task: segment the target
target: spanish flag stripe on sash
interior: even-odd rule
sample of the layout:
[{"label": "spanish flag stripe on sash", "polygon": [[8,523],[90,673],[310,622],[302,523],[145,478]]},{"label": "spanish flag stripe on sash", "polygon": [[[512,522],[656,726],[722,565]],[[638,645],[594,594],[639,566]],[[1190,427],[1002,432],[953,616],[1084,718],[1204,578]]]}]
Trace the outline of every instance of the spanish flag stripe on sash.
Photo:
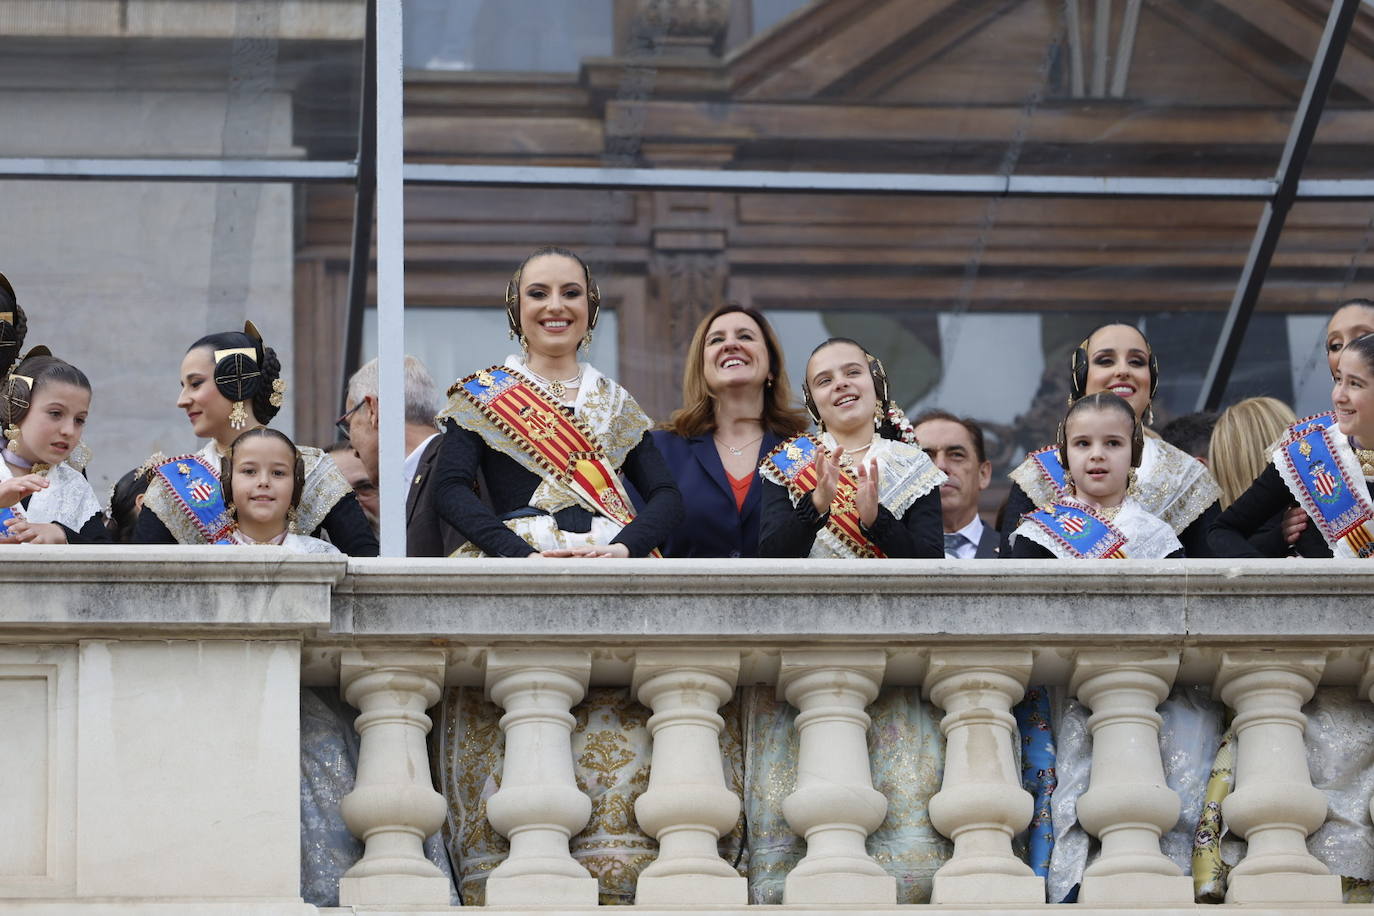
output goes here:
[{"label": "spanish flag stripe on sash", "polygon": [[[580,435],[581,431],[571,424],[560,424],[553,429],[553,434],[547,441],[548,447],[556,452],[560,448],[564,451],[560,453],[565,461],[575,452],[596,451],[597,447],[587,437]],[[512,402],[533,410],[545,408],[546,404],[541,403],[531,392],[522,388],[511,389],[510,396]],[[561,405],[557,405],[561,414]]]},{"label": "spanish flag stripe on sash", "polygon": [[[631,503],[615,469],[609,466],[605,453],[592,434],[558,404],[518,373],[504,367],[492,367],[462,380],[450,390],[464,396],[542,468],[608,518],[622,525],[628,525],[635,517]],[[649,555],[661,558],[661,552],[656,549]]]},{"label": "spanish flag stripe on sash", "polygon": [[[823,445],[808,434],[781,443],[764,460],[776,469],[798,499],[808,499],[817,482],[816,457],[828,454]],[[886,554],[862,533],[856,499],[858,490],[856,483],[847,470],[841,468],[826,527],[849,547],[863,557],[886,558]]]}]

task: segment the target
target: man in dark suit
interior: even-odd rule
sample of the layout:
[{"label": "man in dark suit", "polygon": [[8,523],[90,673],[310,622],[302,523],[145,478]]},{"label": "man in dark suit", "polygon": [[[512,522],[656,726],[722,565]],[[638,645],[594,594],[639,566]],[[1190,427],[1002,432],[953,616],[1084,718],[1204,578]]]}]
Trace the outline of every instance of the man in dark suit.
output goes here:
[{"label": "man in dark suit", "polygon": [[930,410],[918,416],[914,424],[918,443],[948,479],[940,491],[944,527],[945,555],[948,559],[994,558],[998,556],[999,533],[982,521],[977,512],[980,494],[990,485],[991,464],[986,458],[984,434],[977,422],[939,410]]},{"label": "man in dark suit", "polygon": [[[407,538],[407,556],[448,556],[464,542],[462,536],[440,518],[434,505],[433,469],[442,439],[433,419],[438,409],[437,393],[432,378],[422,362],[411,356],[405,356],[405,439],[407,455],[404,466],[409,485],[406,510]],[[340,423],[346,422],[349,439],[372,480],[378,481],[378,368],[375,358],[359,369],[349,381],[346,411]]]}]

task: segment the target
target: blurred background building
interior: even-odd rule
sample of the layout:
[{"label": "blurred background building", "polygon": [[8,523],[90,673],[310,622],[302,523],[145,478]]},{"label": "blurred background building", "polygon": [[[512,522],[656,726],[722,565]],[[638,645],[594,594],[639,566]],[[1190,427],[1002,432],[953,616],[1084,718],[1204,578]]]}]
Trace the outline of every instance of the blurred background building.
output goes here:
[{"label": "blurred background building", "polygon": [[[1332,5],[1326,0],[408,0],[405,4],[405,159],[422,164],[850,174],[857,193],[758,187],[713,191],[606,186],[576,188],[409,184],[406,195],[406,344],[444,383],[509,352],[500,298],[511,270],[534,245],[561,244],[584,252],[600,279],[607,307],[591,356],[660,419],[677,405],[682,356],[696,321],[728,299],[764,309],[783,335],[794,379],[814,343],[834,333],[858,338],[883,358],[905,405],[945,407],[988,424],[999,471],[1051,437],[1066,394],[1066,352],[1104,319],[1136,322],[1151,338],[1163,371],[1157,422],[1193,409],[1265,206],[1264,194],[1234,194],[1235,181],[1274,179]],[[345,371],[376,353],[370,306],[356,348],[348,345],[355,189],[350,177],[246,183],[39,180],[0,171],[6,218],[0,224],[0,260],[31,316],[30,343],[45,343],[87,370],[97,387],[89,433],[98,488],[155,450],[189,450],[195,443],[174,404],[180,355],[195,337],[255,318],[284,358],[292,407],[286,428],[312,444],[331,440]],[[345,163],[357,158],[366,7],[363,0],[0,0],[0,158],[79,157]],[[1320,335],[1340,299],[1374,293],[1374,200],[1299,198],[1289,216],[1222,403],[1264,393],[1292,402],[1300,415],[1322,409],[1330,391]],[[1374,4],[1358,11],[1302,177],[1374,180]],[[1002,194],[1015,178],[1120,178],[1177,179],[1183,194]],[[864,186],[907,174],[950,176],[949,193],[873,193]],[[955,192],[958,177],[983,176],[993,190]]]}]

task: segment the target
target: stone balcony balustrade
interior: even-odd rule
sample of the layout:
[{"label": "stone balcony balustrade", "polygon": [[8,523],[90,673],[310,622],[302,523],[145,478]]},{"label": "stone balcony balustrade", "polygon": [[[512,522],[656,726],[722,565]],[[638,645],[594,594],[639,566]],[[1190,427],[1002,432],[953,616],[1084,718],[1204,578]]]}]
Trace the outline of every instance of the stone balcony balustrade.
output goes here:
[{"label": "stone balcony balustrade", "polygon": [[[1236,788],[1222,808],[1232,832],[1250,840],[1221,910],[1251,914],[1374,913],[1374,906],[1341,903],[1340,880],[1309,854],[1303,840],[1327,818],[1325,794],[1313,786],[1304,756],[1302,707],[1320,685],[1374,690],[1374,631],[1365,565],[1327,561],[906,562],[448,561],[297,557],[264,548],[11,548],[0,575],[0,911],[30,914],[311,914],[300,895],[299,703],[302,685],[334,687],[360,712],[357,781],[341,810],[365,851],[341,883],[339,912],[449,913],[447,880],[426,860],[421,843],[443,820],[444,801],[430,781],[425,740],[432,706],[446,685],[476,687],[503,710],[505,769],[487,808],[492,826],[511,841],[511,854],[489,877],[488,903],[502,912],[588,912],[597,908],[596,881],[569,855],[568,840],[586,824],[591,805],[572,777],[569,714],[590,686],[628,687],[653,714],[650,782],[635,806],[640,825],[659,840],[658,859],[641,873],[635,912],[746,912],[744,881],[716,853],[715,840],[733,825],[741,803],[721,776],[719,708],[739,686],[765,685],[797,710],[797,780],[782,812],[808,848],[785,882],[784,910],[1044,913],[1044,882],[1012,854],[1011,839],[1032,817],[1015,758],[1016,730],[1010,711],[1029,683],[1065,686],[1091,713],[1092,771],[1078,819],[1102,844],[1084,879],[1077,913],[1195,913],[1188,881],[1160,851],[1159,837],[1178,817],[1179,801],[1162,779],[1157,705],[1174,684],[1206,685],[1236,714]],[[931,823],[953,842],[953,856],[936,874],[932,904],[898,907],[891,879],[864,848],[890,803],[875,786],[864,741],[868,706],[883,686],[917,687],[941,712],[947,748],[942,788],[930,801]]]}]

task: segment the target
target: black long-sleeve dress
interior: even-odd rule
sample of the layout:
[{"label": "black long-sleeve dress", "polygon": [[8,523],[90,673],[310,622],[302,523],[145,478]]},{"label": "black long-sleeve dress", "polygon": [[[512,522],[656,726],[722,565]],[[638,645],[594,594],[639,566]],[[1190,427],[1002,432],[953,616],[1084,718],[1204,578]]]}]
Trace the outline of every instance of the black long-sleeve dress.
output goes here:
[{"label": "black long-sleeve dress", "polygon": [[[530,506],[530,499],[544,479],[512,458],[489,447],[481,436],[449,419],[435,468],[436,506],[440,516],[486,555],[496,557],[524,557],[537,550],[508,527],[504,521],[548,513]],[[610,542],[624,544],[632,557],[643,557],[665,542],[670,532],[682,521],[682,502],[671,473],[648,432],[625,456],[620,470],[643,499],[643,509]],[[561,531],[584,534],[591,530],[594,514],[580,505],[571,505],[551,513]],[[491,505],[487,506],[479,497],[474,485],[480,469]]]},{"label": "black long-sleeve dress", "polygon": [[[1271,462],[1250,487],[1217,518],[1208,535],[1209,544],[1214,555],[1220,557],[1285,557],[1291,548],[1284,540],[1281,525],[1274,524],[1275,517],[1298,505],[1279,472]],[[1301,557],[1330,558],[1333,552],[1313,522],[1309,521],[1292,548]]]},{"label": "black long-sleeve dress", "polygon": [[[379,543],[354,493],[350,491],[337,502],[325,517],[322,524],[310,533],[318,538],[320,530],[328,534],[328,540],[345,555],[362,557],[379,555]],[[132,543],[153,544],[175,544],[179,542],[160,518],[146,506],[140,513],[136,522]]]},{"label": "black long-sleeve dress", "polygon": [[[943,558],[942,517],[938,487],[913,502],[899,519],[881,504],[872,527],[861,527],[861,532],[889,558]],[[786,489],[765,479],[762,484],[763,503],[759,548],[759,556],[777,558],[804,558],[810,554],[818,533],[830,517],[817,513],[809,496],[801,500],[794,507]]]},{"label": "black long-sleeve dress", "polygon": [[[943,527],[939,486],[945,479],[920,449],[905,443],[881,440],[871,456],[879,459],[880,489],[887,497],[880,505],[872,526],[860,526],[860,532],[889,558],[944,558]],[[832,549],[818,550],[817,537],[829,520],[829,513],[818,514],[808,493],[794,504],[792,495],[786,487],[771,477],[766,460],[760,479],[763,500],[758,555],[775,558],[802,558],[810,556],[834,556]],[[883,459],[892,453],[902,466],[900,480],[887,480],[885,476],[894,472],[894,466]],[[884,502],[891,502],[902,508],[899,518]]]}]

